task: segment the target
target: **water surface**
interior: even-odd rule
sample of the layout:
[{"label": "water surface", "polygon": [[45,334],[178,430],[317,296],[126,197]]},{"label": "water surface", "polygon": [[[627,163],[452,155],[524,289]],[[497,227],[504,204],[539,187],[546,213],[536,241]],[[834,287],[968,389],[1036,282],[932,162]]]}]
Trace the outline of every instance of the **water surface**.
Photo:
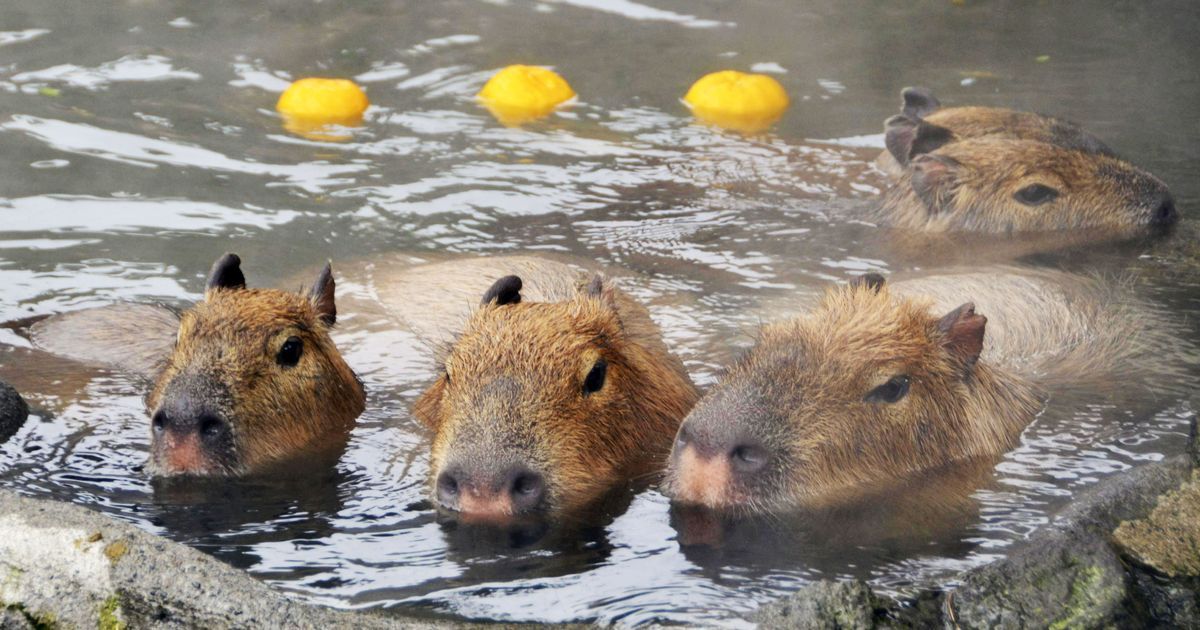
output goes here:
[{"label": "water surface", "polygon": [[[916,2],[885,10],[870,2],[619,0],[389,2],[193,3],[148,0],[97,4],[14,0],[6,4],[0,44],[0,322],[127,300],[184,304],[199,297],[208,265],[224,251],[237,251],[254,286],[294,283],[329,258],[346,266],[393,252],[436,255],[550,251],[628,269],[623,286],[646,301],[699,384],[709,386],[728,357],[751,343],[763,307],[866,271],[904,272],[926,267],[880,246],[879,231],[854,220],[853,209],[872,203],[884,182],[869,166],[884,119],[896,111],[900,87],[927,84],[947,103],[997,105],[1052,113],[1078,121],[1171,186],[1186,221],[1171,239],[1034,261],[1112,273],[1135,269],[1140,293],[1165,305],[1190,327],[1200,310],[1193,242],[1200,164],[1200,10],[1188,2],[1100,4]],[[18,330],[0,328],[0,377],[16,382],[40,411],[16,437],[0,448],[0,484],[30,495],[71,500],[198,548],[306,600],[337,606],[465,618],[534,621],[741,623],[742,614],[815,578],[863,577],[892,595],[951,580],[956,571],[997,558],[1086,487],[1107,476],[1181,451],[1197,375],[1191,364],[1170,369],[1131,391],[1058,394],[975,496],[965,518],[926,532],[913,525],[832,544],[828,528],[748,524],[727,533],[720,545],[690,544],[693,524],[652,488],[611,509],[590,528],[557,536],[487,535],[447,523],[424,504],[427,436],[407,411],[432,372],[423,348],[385,323],[348,312],[338,342],[371,391],[368,408],[334,470],[296,480],[247,480],[155,488],[142,471],[149,440],[140,384],[126,376],[37,359]],[[703,73],[728,67],[773,72],[794,98],[790,111],[772,133],[751,139],[692,124],[678,98]],[[344,143],[322,143],[287,134],[272,109],[289,79],[311,75],[355,76],[373,100],[365,126]],[[492,71],[511,62],[553,66],[581,93],[577,106],[523,130],[501,127],[471,99]]]}]

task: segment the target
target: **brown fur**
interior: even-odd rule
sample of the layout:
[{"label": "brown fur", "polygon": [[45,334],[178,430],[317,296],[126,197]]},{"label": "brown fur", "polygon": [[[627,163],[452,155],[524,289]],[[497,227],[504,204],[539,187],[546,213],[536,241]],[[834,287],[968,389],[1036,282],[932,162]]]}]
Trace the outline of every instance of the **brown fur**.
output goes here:
[{"label": "brown fur", "polygon": [[[233,458],[224,464],[208,458],[192,471],[208,473],[244,473],[329,443],[339,444],[365,406],[365,393],[359,381],[341,357],[329,335],[329,326],[322,321],[309,297],[277,290],[239,288],[209,290],[203,301],[181,315],[176,347],[146,401],[152,415],[163,403],[171,384],[184,377],[195,377],[207,382],[204,391],[212,394],[209,404],[232,424]],[[283,369],[274,360],[282,343],[292,336],[302,339],[304,351],[297,366]],[[165,449],[154,448],[152,465],[159,474],[169,474],[179,469],[167,463]]]},{"label": "brown fur", "polygon": [[[1134,236],[1173,224],[1177,218],[1173,198],[1159,179],[1118,158],[1106,144],[1074,123],[1034,113],[975,106],[944,108],[925,88],[905,88],[902,113],[885,122],[886,149],[875,162],[894,181],[874,217],[879,222],[898,227],[929,232],[968,231],[1016,233],[1101,230],[1105,240]],[[1052,189],[1057,196],[1044,203],[1023,198],[1020,192],[1035,184]]]},{"label": "brown fur", "polygon": [[[245,288],[236,256],[226,255],[213,267],[238,280],[214,284],[212,277],[203,301],[181,314],[160,306],[119,304],[53,316],[32,326],[31,337],[39,347],[78,361],[109,366],[143,377],[153,384],[145,402],[151,417],[167,410],[180,415],[176,420],[191,421],[201,414],[220,419],[228,437],[215,446],[198,438],[199,432],[152,430],[150,470],[155,474],[240,474],[255,471],[300,453],[325,452],[341,444],[366,402],[361,383],[343,360],[329,335],[336,314],[333,302],[334,282],[327,266],[313,291],[302,294],[275,290]],[[282,344],[292,336],[301,340],[303,350],[296,365],[284,367],[275,360]]]},{"label": "brown fur", "polygon": [[[862,284],[831,289],[810,314],[765,327],[758,342],[696,406],[681,427],[665,485],[667,492],[685,503],[754,511],[823,507],[859,494],[861,489],[973,458],[992,461],[1015,445],[1022,430],[1041,408],[1041,387],[1097,377],[1120,367],[1128,369],[1162,343],[1154,317],[1098,280],[1057,273],[1000,269],[927,278],[877,290]],[[698,482],[688,478],[686,451],[704,448],[728,462],[731,445],[752,444],[770,455],[767,465],[754,475],[743,476],[715,491],[692,492]],[[869,393],[900,374],[909,377],[909,393],[895,402],[867,401]],[[973,298],[992,319],[990,323],[968,306],[949,306]]]},{"label": "brown fur", "polygon": [[[893,133],[911,133],[922,125],[924,134],[938,137],[935,144],[985,137],[1043,142],[1066,149],[1113,157],[1118,157],[1104,142],[1075,123],[1046,115],[1001,108],[970,106],[944,108],[926,88],[905,88],[902,92],[901,114],[884,123],[890,151],[881,152],[875,164],[894,180],[902,175],[904,167],[915,154],[908,150],[892,154],[897,148]],[[911,150],[911,138],[900,144]]]},{"label": "brown fur", "polygon": [[1067,149],[1079,150],[1088,153],[1116,157],[1115,153],[1103,142],[1074,123],[1039,114],[1008,109],[971,106],[943,108],[924,116],[923,121],[951,130],[955,140],[988,136],[1000,138],[1031,140],[1047,143]]},{"label": "brown fur", "polygon": [[[1136,234],[1174,221],[1173,202],[1165,185],[1153,176],[1115,158],[1065,149],[1042,142],[985,137],[954,142],[913,159],[899,180],[886,193],[875,220],[900,228],[937,232],[966,230],[1005,233],[1105,228]],[[1039,205],[1024,204],[1016,198],[1017,192],[1031,185],[1042,185],[1058,191],[1057,198]],[[1169,206],[1170,215],[1164,219],[1159,213]]]},{"label": "brown fur", "polygon": [[[417,401],[413,413],[434,431],[431,467],[432,485],[449,465],[463,463],[518,464],[536,471],[546,479],[546,510],[560,514],[588,505],[613,488],[662,467],[678,424],[698,396],[681,363],[669,352],[645,309],[606,281],[585,289],[577,272],[573,285],[562,285],[560,274],[551,269],[544,285],[539,274],[525,275],[526,295],[539,291],[549,301],[483,305],[472,315],[446,355],[443,374]],[[584,396],[581,390],[584,379],[600,357],[609,364],[603,389]]]}]

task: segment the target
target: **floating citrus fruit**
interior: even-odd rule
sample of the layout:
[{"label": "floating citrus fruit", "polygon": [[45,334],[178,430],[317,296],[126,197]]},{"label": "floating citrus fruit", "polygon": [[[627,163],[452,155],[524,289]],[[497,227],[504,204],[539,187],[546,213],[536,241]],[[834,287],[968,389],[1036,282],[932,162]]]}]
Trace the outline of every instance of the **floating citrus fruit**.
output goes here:
[{"label": "floating citrus fruit", "polygon": [[761,74],[749,74],[731,70],[710,73],[694,83],[684,97],[684,101],[700,121],[744,132],[756,132],[767,128],[780,118],[789,105],[789,99],[783,87],[772,77]]},{"label": "floating citrus fruit", "polygon": [[277,111],[282,115],[286,129],[296,134],[318,140],[345,140],[349,138],[348,134],[335,132],[330,126],[357,126],[361,124],[363,114],[369,105],[367,97],[360,87],[350,80],[323,78],[304,78],[294,82],[283,92],[276,104]]},{"label": "floating citrus fruit", "polygon": [[549,115],[555,108],[576,96],[575,92],[561,76],[551,70],[535,66],[511,65],[496,73],[484,86],[477,96],[484,106],[504,125],[516,125]]}]

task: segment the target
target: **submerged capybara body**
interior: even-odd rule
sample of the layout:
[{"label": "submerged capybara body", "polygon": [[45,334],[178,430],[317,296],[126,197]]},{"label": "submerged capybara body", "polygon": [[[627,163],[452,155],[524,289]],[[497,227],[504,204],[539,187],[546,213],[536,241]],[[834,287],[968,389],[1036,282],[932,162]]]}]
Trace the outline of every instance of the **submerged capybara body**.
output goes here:
[{"label": "submerged capybara body", "polygon": [[1156,318],[1102,281],[1058,272],[1000,269],[935,276],[887,287],[879,277],[830,290],[810,314],[764,327],[757,343],[696,406],[680,428],[666,478],[665,490],[681,503],[745,511],[776,511],[797,508],[818,508],[854,498],[860,490],[974,458],[991,461],[1016,445],[1021,432],[1042,407],[1045,387],[1101,377],[1117,367],[1131,370],[1161,340]]},{"label": "submerged capybara body", "polygon": [[680,361],[668,351],[645,308],[600,276],[590,277],[559,263],[529,258],[487,260],[479,270],[523,268],[525,276],[506,275],[493,284],[445,354],[441,375],[416,403],[413,413],[434,431],[431,460],[431,491],[438,505],[474,518],[504,519],[523,514],[563,514],[593,503],[612,489],[661,469],[680,421],[698,396]]},{"label": "submerged capybara body", "polygon": [[158,306],[119,305],[55,316],[33,326],[34,341],[48,350],[85,361],[109,365],[141,375],[154,383],[145,403],[152,419],[151,469],[156,475],[211,475],[248,473],[303,452],[318,452],[340,443],[365,405],[365,391],[328,336],[336,320],[333,279],[328,265],[310,291],[304,294],[246,288],[238,257],[228,254],[216,262],[208,279],[204,300],[180,314]]},{"label": "submerged capybara body", "polygon": [[940,104],[923,90],[911,88],[904,91],[904,113],[886,121],[886,151],[878,163],[895,180],[872,218],[890,226],[931,232],[972,231],[1011,233],[1057,231],[1102,228],[1125,236],[1160,230],[1178,219],[1173,198],[1165,184],[1150,174],[1117,157],[1106,144],[1073,123],[1031,113],[984,107],[939,108]]}]

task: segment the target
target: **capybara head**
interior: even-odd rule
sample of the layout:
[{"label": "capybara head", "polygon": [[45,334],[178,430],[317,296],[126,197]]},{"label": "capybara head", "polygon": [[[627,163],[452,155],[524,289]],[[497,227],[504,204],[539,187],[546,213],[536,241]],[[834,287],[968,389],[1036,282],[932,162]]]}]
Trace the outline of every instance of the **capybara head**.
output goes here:
[{"label": "capybara head", "polygon": [[884,198],[879,218],[895,226],[928,231],[1041,232],[1098,228],[1112,231],[1115,236],[1131,236],[1168,227],[1178,219],[1174,200],[1165,184],[1152,175],[1120,159],[1104,143],[1075,124],[1038,114],[983,107],[940,108],[940,103],[924,88],[905,88],[903,112],[884,123],[887,151],[899,167],[894,174],[897,180]]},{"label": "capybara head", "polygon": [[898,227],[928,231],[978,231],[1007,233],[1056,231],[1095,228],[1111,229],[1115,234],[1132,235],[1160,230],[1173,224],[1178,218],[1173,197],[1161,180],[1121,160],[1107,156],[1066,149],[1043,142],[986,137],[943,143],[926,138],[922,127],[910,139],[921,150],[905,164],[904,173],[886,193],[879,212],[881,220]]},{"label": "capybara head", "polygon": [[312,452],[340,442],[364,407],[365,395],[361,384],[341,357],[328,333],[336,321],[335,284],[328,264],[307,294],[246,288],[238,256],[228,253],[213,265],[203,301],[181,315],[176,347],[146,402],[152,414],[151,469],[159,475],[213,475],[246,473],[302,452]]},{"label": "capybara head", "polygon": [[517,515],[560,516],[595,502],[615,487],[662,468],[680,420],[695,401],[696,391],[675,359],[666,354],[665,346],[645,342],[639,323],[623,319],[639,306],[598,275],[572,298],[561,302],[531,303],[521,301],[521,278],[507,275],[493,285],[445,357],[442,375],[417,401],[413,413],[435,432],[431,458],[431,492],[438,505],[477,521],[508,521]]},{"label": "capybara head", "polygon": [[[902,113],[885,122],[886,137],[890,151],[895,143],[894,134],[903,135],[918,125],[925,127],[922,134],[928,137],[940,137],[947,141],[984,137],[1033,140],[1083,152],[1116,157],[1116,153],[1101,140],[1075,123],[1045,115],[1002,108],[970,106],[942,108],[940,102],[927,88],[909,87],[902,91]],[[891,152],[904,165],[915,154]]]},{"label": "capybara head", "polygon": [[969,303],[942,315],[932,314],[928,303],[892,295],[879,276],[872,274],[849,286],[830,290],[815,310],[805,316],[764,327],[758,341],[701,400],[680,426],[663,488],[676,502],[737,511],[755,512],[824,507],[855,498],[855,492],[871,485],[977,456],[1001,454],[1010,447],[1038,404],[1030,391],[979,361],[987,320]]}]

